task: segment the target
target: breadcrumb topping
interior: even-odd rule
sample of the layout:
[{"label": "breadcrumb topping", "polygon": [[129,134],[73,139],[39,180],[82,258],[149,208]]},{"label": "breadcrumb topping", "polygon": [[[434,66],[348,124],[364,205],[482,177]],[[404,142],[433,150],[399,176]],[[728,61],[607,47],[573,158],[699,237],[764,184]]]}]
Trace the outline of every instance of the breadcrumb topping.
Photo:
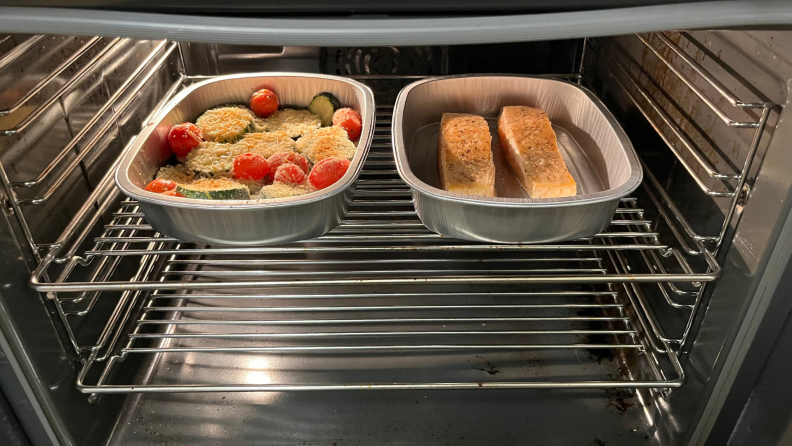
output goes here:
[{"label": "breadcrumb topping", "polygon": [[244,146],[249,153],[253,153],[261,156],[267,158],[278,152],[291,152],[295,150],[296,146],[294,140],[285,133],[286,132],[277,132],[253,133],[246,134],[237,144]]},{"label": "breadcrumb topping", "polygon": [[182,184],[188,184],[195,180],[195,172],[182,163],[174,166],[165,166],[159,169],[156,175],[156,179],[163,179],[173,181]]},{"label": "breadcrumb topping", "polygon": [[276,182],[271,185],[262,187],[259,195],[260,199],[264,199],[285,198],[308,194],[315,191],[309,184],[293,185],[280,182]]},{"label": "breadcrumb topping", "polygon": [[206,141],[232,143],[238,141],[245,132],[252,129],[254,118],[248,110],[242,107],[230,106],[212,109],[207,111],[196,120],[196,125],[203,131],[203,137]]},{"label": "breadcrumb topping", "polygon": [[277,111],[261,122],[263,129],[270,132],[284,132],[290,137],[294,138],[311,133],[321,127],[321,118],[306,110],[285,109],[281,111]]},{"label": "breadcrumb topping", "polygon": [[357,149],[356,145],[350,141],[346,130],[340,127],[324,127],[299,139],[296,145],[297,151],[303,154],[314,164],[323,159],[331,157],[343,158],[350,160],[354,157]]},{"label": "breadcrumb topping", "polygon": [[219,173],[233,170],[233,163],[236,156],[246,152],[246,147],[238,144],[229,144],[209,142],[203,142],[196,148],[191,151],[187,158],[186,166],[195,171],[206,173]]}]

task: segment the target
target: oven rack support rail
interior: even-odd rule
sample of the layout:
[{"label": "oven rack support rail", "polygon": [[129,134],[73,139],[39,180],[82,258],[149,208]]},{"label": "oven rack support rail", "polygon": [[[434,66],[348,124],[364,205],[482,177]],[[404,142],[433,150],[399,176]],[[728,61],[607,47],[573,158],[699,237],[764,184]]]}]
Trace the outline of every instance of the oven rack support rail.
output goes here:
[{"label": "oven rack support rail", "polygon": [[[647,194],[664,217],[683,251],[690,255],[698,255],[699,251],[688,244],[686,240],[701,241],[715,256],[722,249],[730,226],[739,219],[738,205],[749,196],[748,177],[755,160],[771,112],[777,105],[768,101],[743,101],[732,92],[721,81],[686,52],[664,32],[634,34],[636,42],[667,69],[666,74],[674,77],[709,109],[720,124],[741,131],[753,132],[738,171],[719,171],[695,143],[623,61],[632,62],[627,50],[613,39],[585,39],[579,72],[584,75],[587,50],[591,53],[595,62],[600,63],[635,108],[639,111],[704,194],[717,200],[728,199],[718,235],[699,234],[647,166],[643,164],[646,180]],[[657,284],[667,304],[680,311],[689,311],[688,319],[681,336],[671,337],[664,334],[659,321],[650,321],[655,336],[683,349],[693,326],[694,319],[706,292],[706,286],[702,286],[693,293],[681,290],[672,283]],[[685,74],[680,67],[684,67],[713,89],[717,97],[734,110],[759,113],[755,120],[733,120],[707,93]],[[723,187],[716,189],[706,185],[701,176],[717,179]],[[680,304],[679,299],[685,296],[692,297],[693,305]],[[631,286],[629,292],[642,293],[640,288]],[[667,135],[662,128],[668,129],[673,137]],[[673,218],[669,219],[665,214],[670,212]]]},{"label": "oven rack support rail", "polygon": [[[599,39],[587,39],[587,45],[603,64],[608,72],[636,108],[647,120],[704,194],[716,198],[725,198],[729,200],[721,227],[717,235],[706,235],[697,233],[685,218],[678,218],[679,225],[689,238],[705,242],[716,255],[720,249],[737,210],[738,205],[748,194],[747,180],[765,131],[770,112],[776,107],[775,103],[763,101],[743,101],[735,95],[709,71],[696,61],[664,33],[656,32],[645,35],[635,34],[637,40],[668,69],[668,73],[681,81],[718,119],[721,124],[736,129],[753,131],[751,141],[738,172],[720,172],[688,136],[679,124],[666,112],[658,101],[615,54],[629,57],[627,51],[614,41],[610,47],[616,51],[606,51]],[[745,111],[756,110],[759,115],[756,120],[740,121],[733,119],[698,86],[657,46],[653,43],[652,38],[660,42],[676,59],[714,89],[733,109]],[[719,180],[723,186],[722,190],[708,186],[702,179],[702,175]],[[679,148],[673,139],[666,136],[661,126],[668,128],[683,149]],[[675,204],[661,193],[668,208],[675,208]]]},{"label": "oven rack support rail", "polygon": [[[8,175],[4,166],[0,166],[0,181],[7,192],[7,205],[16,217],[27,245],[36,261],[41,261],[41,255],[56,244],[34,239],[26,209],[46,203],[59,191],[68,184],[67,180],[77,171],[85,176],[84,161],[97,154],[107,133],[118,128],[120,119],[137,104],[143,90],[150,87],[153,79],[165,69],[175,56],[181,57],[178,43],[163,40],[156,43],[139,65],[92,114],[80,129],[37,175],[29,178],[13,180]],[[134,40],[130,39],[93,37],[77,50],[69,55],[52,72],[44,73],[35,85],[11,105],[0,111],[0,117],[13,114],[24,114],[23,118],[10,120],[17,123],[12,126],[0,129],[0,137],[10,137],[24,134],[35,122],[57,107],[64,109],[69,97],[77,92],[81,85],[113,63],[114,53],[122,50]],[[24,40],[0,58],[0,71],[14,62],[39,51],[48,36],[36,35]],[[47,97],[39,97],[42,93],[54,87],[58,88]],[[19,192],[34,189],[34,193],[22,197]],[[185,73],[179,72],[177,84],[181,84]],[[57,78],[68,75],[65,79]]]}]

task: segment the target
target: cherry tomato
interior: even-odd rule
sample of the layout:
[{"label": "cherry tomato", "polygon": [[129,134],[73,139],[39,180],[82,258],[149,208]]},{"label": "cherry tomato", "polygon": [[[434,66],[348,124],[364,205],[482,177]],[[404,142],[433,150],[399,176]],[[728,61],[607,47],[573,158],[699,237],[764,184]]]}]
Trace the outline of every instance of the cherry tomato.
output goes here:
[{"label": "cherry tomato", "polygon": [[356,111],[350,108],[340,108],[334,114],[332,120],[333,126],[344,128],[347,132],[350,140],[355,141],[360,137],[362,130],[362,118]]},{"label": "cherry tomato", "polygon": [[189,123],[183,123],[173,126],[171,129],[168,136],[169,145],[175,154],[180,157],[185,157],[203,141],[202,132],[195,124]]},{"label": "cherry tomato", "polygon": [[305,172],[299,167],[290,163],[286,163],[278,167],[274,177],[275,182],[281,182],[291,184],[300,184],[304,182],[305,178]]},{"label": "cherry tomato", "polygon": [[267,160],[270,167],[270,172],[274,175],[280,165],[286,163],[290,163],[299,166],[305,174],[309,173],[308,159],[301,154],[293,152],[277,152],[269,157]]},{"label": "cherry tomato", "polygon": [[342,158],[332,158],[326,158],[316,163],[308,177],[309,183],[317,189],[323,189],[333,184],[343,177],[352,162]]},{"label": "cherry tomato", "polygon": [[186,197],[183,195],[175,190],[170,190],[168,191],[164,192],[160,195],[172,196],[177,197]]},{"label": "cherry tomato", "polygon": [[234,160],[234,174],[237,178],[261,181],[270,174],[270,166],[267,160],[262,156],[251,153],[246,153],[237,156]]},{"label": "cherry tomato", "polygon": [[250,109],[260,117],[265,118],[278,110],[279,103],[278,98],[271,90],[263,89],[254,93],[251,98],[249,103]]},{"label": "cherry tomato", "polygon": [[157,193],[162,193],[173,190],[178,186],[174,181],[162,179],[155,179],[148,184],[145,188],[146,191]]}]

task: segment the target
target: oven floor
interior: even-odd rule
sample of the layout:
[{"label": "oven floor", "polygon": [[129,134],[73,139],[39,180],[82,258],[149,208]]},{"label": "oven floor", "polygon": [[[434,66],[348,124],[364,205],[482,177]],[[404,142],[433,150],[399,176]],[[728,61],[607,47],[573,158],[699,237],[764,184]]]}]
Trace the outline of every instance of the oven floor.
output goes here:
[{"label": "oven floor", "polygon": [[389,391],[375,391],[264,393],[155,394],[129,396],[127,418],[121,420],[109,445],[361,445],[479,445],[483,444],[512,445],[569,445],[604,446],[658,444],[642,415],[643,409],[634,398],[621,399],[618,391],[591,390]]}]

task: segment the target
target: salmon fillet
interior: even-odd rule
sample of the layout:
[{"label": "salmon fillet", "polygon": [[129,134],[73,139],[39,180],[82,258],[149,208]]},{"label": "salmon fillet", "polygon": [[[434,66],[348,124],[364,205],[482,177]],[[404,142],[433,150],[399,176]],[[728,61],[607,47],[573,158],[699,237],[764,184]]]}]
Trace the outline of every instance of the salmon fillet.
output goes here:
[{"label": "salmon fillet", "polygon": [[442,189],[451,192],[490,197],[495,197],[495,168],[492,154],[491,143],[492,139],[487,122],[480,116],[468,114],[445,113],[442,117],[438,140],[438,164]]},{"label": "salmon fillet", "polygon": [[549,119],[544,111],[538,108],[523,106],[508,106],[502,108],[498,121],[498,132],[505,155],[511,167],[521,184],[532,198],[550,198],[572,196],[576,195],[576,184],[568,169],[557,147],[556,137]]}]

